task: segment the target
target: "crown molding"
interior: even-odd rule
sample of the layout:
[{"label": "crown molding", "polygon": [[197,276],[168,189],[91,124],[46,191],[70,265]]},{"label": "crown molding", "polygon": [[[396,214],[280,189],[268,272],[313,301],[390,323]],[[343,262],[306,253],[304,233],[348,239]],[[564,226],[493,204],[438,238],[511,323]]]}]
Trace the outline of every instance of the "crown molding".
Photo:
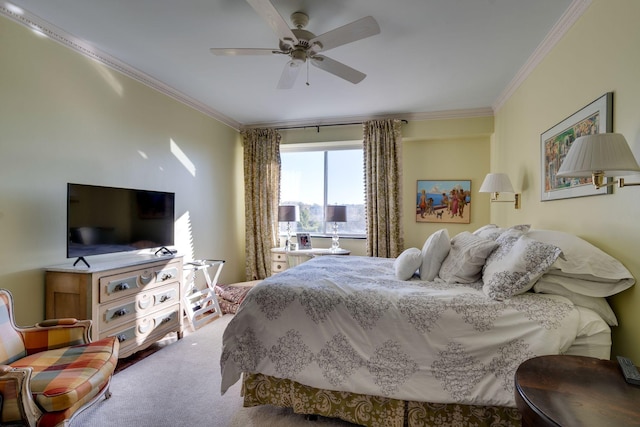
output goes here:
[{"label": "crown molding", "polygon": [[524,65],[518,72],[514,78],[503,91],[493,105],[493,109],[496,113],[514,93],[536,67],[556,45],[569,30],[577,20],[581,17],[592,2],[592,0],[574,0],[569,7],[552,28],[545,38],[539,45]]},{"label": "crown molding", "polygon": [[63,30],[27,11],[22,10],[3,1],[0,5],[0,14],[30,29],[39,34],[47,37],[122,74],[180,102],[206,115],[219,121],[236,130],[240,130],[240,123],[228,117],[147,74],[131,66],[77,38]]}]

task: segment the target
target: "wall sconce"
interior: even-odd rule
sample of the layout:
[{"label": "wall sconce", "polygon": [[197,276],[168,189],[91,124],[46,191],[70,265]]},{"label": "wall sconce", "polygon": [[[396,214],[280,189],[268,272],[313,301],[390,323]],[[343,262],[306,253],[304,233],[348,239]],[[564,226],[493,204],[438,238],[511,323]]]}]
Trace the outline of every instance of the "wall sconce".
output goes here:
[{"label": "wall sconce", "polygon": [[618,133],[601,133],[582,136],[576,139],[572,144],[556,175],[558,177],[592,177],[592,181],[596,189],[603,187],[612,186],[616,184],[620,187],[640,185],[640,183],[625,184],[624,178],[604,184],[606,176],[624,175],[640,172],[640,168],[624,136]]},{"label": "wall sconce", "polygon": [[298,210],[296,205],[281,205],[278,209],[278,222],[287,222],[287,237],[285,243],[285,250],[289,250],[291,245],[291,222],[297,222],[299,218],[298,214]]},{"label": "wall sconce", "polygon": [[[490,173],[486,175],[479,192],[484,193],[492,193],[491,202],[509,202],[514,203],[515,209],[519,209],[520,205],[521,193],[515,193],[509,178],[507,174],[503,173]],[[514,200],[499,200],[499,193],[514,193]]]},{"label": "wall sconce", "polygon": [[327,205],[325,212],[325,222],[334,222],[333,229],[332,244],[331,248],[332,252],[339,250],[338,222],[347,222],[346,210],[346,206],[342,205]]}]

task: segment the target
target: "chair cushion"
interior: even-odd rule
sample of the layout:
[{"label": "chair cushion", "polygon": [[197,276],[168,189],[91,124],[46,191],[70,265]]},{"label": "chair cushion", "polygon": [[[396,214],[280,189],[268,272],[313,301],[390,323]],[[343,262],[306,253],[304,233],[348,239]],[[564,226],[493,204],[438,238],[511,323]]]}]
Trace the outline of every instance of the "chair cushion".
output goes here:
[{"label": "chair cushion", "polygon": [[113,336],[92,343],[42,352],[25,357],[11,364],[14,367],[33,367],[32,379],[30,384],[32,393],[37,404],[46,412],[62,411],[73,406],[79,401],[87,401],[99,393],[108,383],[117,363],[119,343]]}]

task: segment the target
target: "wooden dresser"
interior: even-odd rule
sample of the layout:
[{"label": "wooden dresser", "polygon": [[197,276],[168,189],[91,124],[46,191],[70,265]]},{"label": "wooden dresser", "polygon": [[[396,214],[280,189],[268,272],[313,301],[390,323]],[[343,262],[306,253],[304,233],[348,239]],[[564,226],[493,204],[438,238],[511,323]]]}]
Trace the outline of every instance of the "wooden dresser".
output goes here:
[{"label": "wooden dresser", "polygon": [[183,280],[183,257],[169,256],[162,257],[141,255],[135,255],[113,261],[96,263],[90,267],[65,265],[53,266],[46,269],[46,318],[72,318],[92,320],[91,340],[95,340],[110,336],[117,336],[120,342],[119,358],[123,358],[150,345],[172,331],[182,338],[183,330],[182,284]]}]

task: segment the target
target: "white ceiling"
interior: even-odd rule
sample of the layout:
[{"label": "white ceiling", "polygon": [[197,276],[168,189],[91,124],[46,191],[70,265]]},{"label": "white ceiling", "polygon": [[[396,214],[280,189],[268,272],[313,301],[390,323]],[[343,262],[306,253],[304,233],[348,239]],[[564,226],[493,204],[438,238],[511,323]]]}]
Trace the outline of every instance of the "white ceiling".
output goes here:
[{"label": "white ceiling", "polygon": [[262,56],[213,56],[208,49],[212,47],[278,48],[278,37],[245,0],[12,0],[21,11],[0,0],[0,12],[24,24],[38,27],[53,38],[70,46],[82,46],[81,50],[132,76],[177,98],[236,128],[261,125],[274,126],[338,123],[387,116],[409,119],[442,112],[490,113],[549,42],[555,33],[570,25],[589,0],[271,0],[288,24],[291,12],[302,11],[309,15],[310,21],[306,29],[318,35],[368,15],[376,19],[381,29],[380,34],[327,51],[325,55],[368,74],[361,83],[355,85],[310,66],[307,85],[306,66],[291,90],[277,90],[276,86],[288,58],[282,55]]}]

